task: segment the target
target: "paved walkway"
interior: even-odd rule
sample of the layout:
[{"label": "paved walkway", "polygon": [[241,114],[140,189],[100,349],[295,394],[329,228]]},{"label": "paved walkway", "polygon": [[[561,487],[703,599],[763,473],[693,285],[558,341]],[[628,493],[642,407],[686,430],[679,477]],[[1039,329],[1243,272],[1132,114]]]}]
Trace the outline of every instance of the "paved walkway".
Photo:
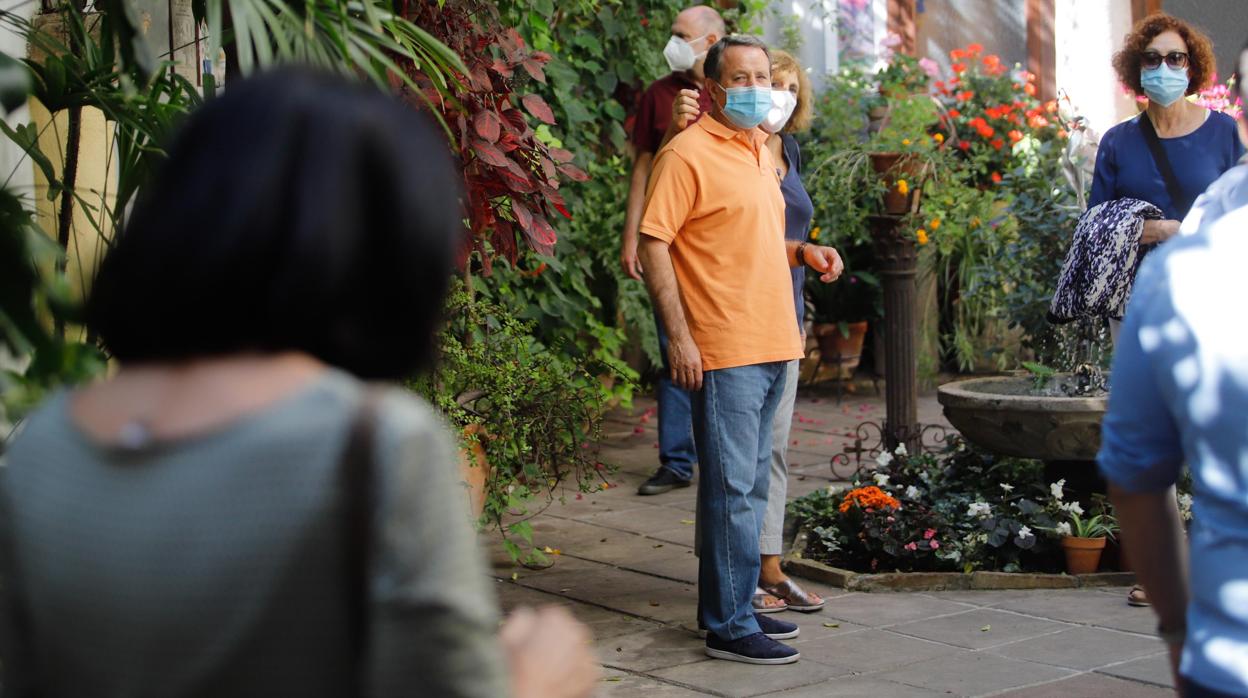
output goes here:
[{"label": "paved walkway", "polygon": [[[1127,607],[1124,589],[906,593],[849,593],[803,582],[829,599],[826,609],[816,614],[783,613],[780,617],[801,625],[801,636],[794,643],[803,655],[797,665],[761,667],[708,659],[694,631],[697,567],[692,553],[694,488],[651,497],[637,497],[636,488],[656,467],[657,449],[653,403],[639,399],[634,410],[615,412],[608,421],[602,459],[622,467],[609,490],[556,504],[534,519],[535,543],[559,551],[554,567],[539,571],[512,568],[495,540],[492,553],[503,607],[561,603],[592,627],[604,669],[601,697],[681,698],[691,696],[880,697],[1005,695],[1021,698],[1136,697],[1173,696],[1162,644],[1151,634],[1156,623],[1150,610]],[[847,436],[861,420],[882,418],[883,401],[876,396],[848,397],[839,405],[833,396],[801,394],[790,444],[793,466],[789,490],[791,498],[833,483],[828,457],[853,442]],[[939,422],[939,406],[931,395],[921,401],[920,421]]]}]

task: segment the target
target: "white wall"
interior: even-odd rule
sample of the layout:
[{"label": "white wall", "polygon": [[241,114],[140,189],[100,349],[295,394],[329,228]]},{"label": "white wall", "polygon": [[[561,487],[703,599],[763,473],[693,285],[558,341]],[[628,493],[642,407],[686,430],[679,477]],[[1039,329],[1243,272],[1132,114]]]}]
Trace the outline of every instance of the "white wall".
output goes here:
[{"label": "white wall", "polygon": [[1113,53],[1121,46],[1123,38],[1131,28],[1131,4],[1129,0],[1055,0],[1056,84],[1059,92],[1068,94],[1077,112],[1087,117],[1093,129],[1100,133],[1122,120],[1136,114],[1133,99],[1123,94],[1111,64]]},{"label": "white wall", "polygon": [[[5,137],[0,136],[0,184],[9,179],[9,189],[29,197],[33,192],[33,170],[29,160],[23,160],[24,152]],[[0,26],[0,51],[19,61],[26,56],[27,50],[24,39],[6,26]],[[39,3],[24,0],[5,0],[0,6],[6,12],[11,12],[28,20],[33,14]],[[5,119],[10,126],[20,123],[27,123],[31,119],[28,107],[24,106]]]}]

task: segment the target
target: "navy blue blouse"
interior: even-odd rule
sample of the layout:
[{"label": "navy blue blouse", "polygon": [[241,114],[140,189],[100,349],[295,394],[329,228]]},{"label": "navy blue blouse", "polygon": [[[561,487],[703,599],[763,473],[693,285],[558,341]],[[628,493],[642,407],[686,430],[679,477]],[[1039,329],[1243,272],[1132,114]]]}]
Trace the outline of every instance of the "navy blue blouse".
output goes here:
[{"label": "navy blue blouse", "polygon": [[1191,202],[1221,175],[1235,165],[1246,150],[1239,140],[1234,119],[1223,113],[1211,112],[1203,124],[1191,133],[1180,137],[1159,139],[1189,204],[1185,207],[1172,201],[1141,130],[1139,116],[1114,126],[1105,133],[1099,145],[1091,193],[1088,203],[1089,208],[1114,199],[1129,197],[1144,200],[1161,208],[1167,219],[1182,220],[1186,215]]},{"label": "navy blue blouse", "polygon": [[[785,239],[804,241],[807,237],[813,217],[813,203],[800,179],[801,158],[799,146],[792,134],[780,133],[783,151],[788,170],[780,184],[785,204]],[[803,292],[805,277],[805,265],[791,269],[797,320],[799,330],[803,325],[805,306]]]}]

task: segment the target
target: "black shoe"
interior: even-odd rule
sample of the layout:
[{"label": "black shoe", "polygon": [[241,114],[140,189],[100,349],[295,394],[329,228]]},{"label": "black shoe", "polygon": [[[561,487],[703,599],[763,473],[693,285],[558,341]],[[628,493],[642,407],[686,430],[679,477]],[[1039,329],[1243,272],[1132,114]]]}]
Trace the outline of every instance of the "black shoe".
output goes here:
[{"label": "black shoe", "polygon": [[758,665],[774,665],[795,663],[800,657],[800,653],[795,649],[771,639],[760,632],[734,640],[721,640],[715,635],[709,635],[706,641],[705,652],[709,657]]},{"label": "black shoe", "polygon": [[[782,640],[793,639],[799,636],[800,628],[796,624],[774,618],[755,612],[754,616],[763,634],[773,640]],[[706,638],[710,635],[705,628],[699,627],[698,633],[700,637]]]},{"label": "black shoe", "polygon": [[665,467],[660,467],[653,476],[652,476],[639,487],[638,494],[644,496],[661,494],[675,488],[689,487],[692,482],[680,478],[671,471]]}]

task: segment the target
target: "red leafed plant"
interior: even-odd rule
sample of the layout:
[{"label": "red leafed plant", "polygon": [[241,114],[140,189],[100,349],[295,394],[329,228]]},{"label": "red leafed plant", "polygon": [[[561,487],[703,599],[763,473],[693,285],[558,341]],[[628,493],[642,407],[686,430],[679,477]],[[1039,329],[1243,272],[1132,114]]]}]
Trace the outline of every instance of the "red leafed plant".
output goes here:
[{"label": "red leafed plant", "polygon": [[[402,0],[399,5],[400,14],[435,36],[460,56],[469,70],[452,89],[454,100],[444,99],[414,64],[405,67],[454,132],[456,142],[452,144],[461,162],[467,196],[466,213],[473,248],[479,251],[488,274],[491,253],[515,260],[521,235],[533,250],[551,255],[557,238],[551,220],[556,212],[570,218],[564,199],[559,192],[560,174],[580,182],[589,177],[572,163],[573,153],[548,146],[537,138],[524,112],[546,124],[555,124],[553,111],[540,95],[521,92],[530,79],[545,83],[544,66],[552,56],[529,49],[515,29],[502,26],[496,4],[477,0],[448,0],[443,4],[420,0]],[[425,103],[416,95],[409,95],[414,106],[420,107]]]}]

